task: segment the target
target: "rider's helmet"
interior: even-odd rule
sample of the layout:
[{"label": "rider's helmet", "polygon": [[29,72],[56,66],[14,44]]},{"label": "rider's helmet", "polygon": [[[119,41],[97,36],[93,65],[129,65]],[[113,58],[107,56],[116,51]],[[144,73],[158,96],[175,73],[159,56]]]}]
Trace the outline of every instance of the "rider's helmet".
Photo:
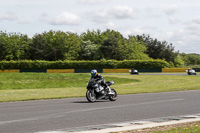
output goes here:
[{"label": "rider's helmet", "polygon": [[91,71],[91,76],[94,77],[97,75],[97,69],[96,71],[95,69]]}]

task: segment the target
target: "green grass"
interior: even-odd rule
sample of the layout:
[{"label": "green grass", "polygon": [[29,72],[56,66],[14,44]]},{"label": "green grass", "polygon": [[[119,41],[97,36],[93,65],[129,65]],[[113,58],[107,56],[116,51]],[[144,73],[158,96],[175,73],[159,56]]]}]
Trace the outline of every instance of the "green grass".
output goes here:
[{"label": "green grass", "polygon": [[[1,74],[0,75],[0,90],[12,90],[31,89],[36,89],[55,88],[81,87],[85,87],[90,77],[90,74],[61,74],[41,73],[3,73]],[[109,80],[113,80],[116,81],[116,85],[118,84],[127,83],[138,82],[138,80],[132,79],[121,78],[115,77],[110,77],[112,78],[107,78],[108,82]]]},{"label": "green grass", "polygon": [[[15,101],[29,100],[44,99],[61,98],[76,97],[84,97],[86,90],[86,85],[90,77],[90,74],[80,74],[76,73],[72,74],[62,74],[40,73],[0,73],[0,102]],[[200,89],[200,76],[188,76],[184,75],[180,76],[168,75],[132,75],[106,74],[102,74],[104,78],[108,81],[112,80],[116,83],[112,87],[116,89],[119,94],[131,94],[142,93],[163,92],[176,91],[195,90]]]},{"label": "green grass", "polygon": [[[134,75],[128,76],[123,75],[125,76],[115,76],[117,77],[135,79],[140,81],[142,82],[138,82],[122,85],[122,84],[115,87],[116,90],[121,94],[127,94],[144,93],[161,92],[180,91],[192,90],[196,90],[200,89],[200,76],[194,76],[182,75],[178,76],[174,75]],[[122,88],[124,89],[119,89]]]},{"label": "green grass", "polygon": [[193,125],[192,125],[184,127],[179,127],[164,131],[156,131],[152,133],[200,133],[200,129],[199,125],[195,125],[197,124]]}]

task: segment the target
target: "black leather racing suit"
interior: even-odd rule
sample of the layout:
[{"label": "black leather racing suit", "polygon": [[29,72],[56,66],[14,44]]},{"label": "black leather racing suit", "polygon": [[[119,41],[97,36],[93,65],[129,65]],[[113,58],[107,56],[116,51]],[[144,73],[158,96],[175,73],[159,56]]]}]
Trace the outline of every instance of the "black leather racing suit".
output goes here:
[{"label": "black leather racing suit", "polygon": [[191,73],[191,69],[188,69],[188,75],[192,74]]},{"label": "black leather racing suit", "polygon": [[100,83],[102,85],[100,86],[107,87],[106,82],[106,80],[99,74],[98,74],[94,77],[90,77],[93,78],[94,78],[96,82]]}]

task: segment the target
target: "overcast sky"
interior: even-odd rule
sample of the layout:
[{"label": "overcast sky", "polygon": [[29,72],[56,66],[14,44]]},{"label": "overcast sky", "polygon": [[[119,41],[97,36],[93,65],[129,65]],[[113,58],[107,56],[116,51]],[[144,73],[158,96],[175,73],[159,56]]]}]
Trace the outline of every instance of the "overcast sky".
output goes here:
[{"label": "overcast sky", "polygon": [[112,29],[120,32],[125,38],[129,35],[136,35],[149,34],[151,38],[156,38],[160,41],[166,40],[167,42],[172,43],[176,51],[188,53],[196,53],[200,54],[200,0],[0,0],[0,30],[10,32],[19,32],[23,34],[27,34],[30,38],[37,33],[41,33],[45,31],[54,30],[69,31],[80,34],[88,30],[94,30],[99,29],[104,32],[107,29]]}]

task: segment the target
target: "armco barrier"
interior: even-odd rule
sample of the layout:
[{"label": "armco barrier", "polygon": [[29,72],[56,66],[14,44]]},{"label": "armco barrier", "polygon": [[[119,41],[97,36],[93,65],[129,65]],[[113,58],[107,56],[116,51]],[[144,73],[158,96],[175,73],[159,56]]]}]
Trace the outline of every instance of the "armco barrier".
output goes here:
[{"label": "armco barrier", "polygon": [[129,73],[129,70],[132,70],[130,69],[103,69],[103,73]]},{"label": "armco barrier", "polygon": [[139,73],[140,72],[162,72],[162,69],[160,68],[155,68],[153,69],[137,69]]},{"label": "armco barrier", "polygon": [[187,72],[185,71],[189,69],[187,68],[162,68],[162,72]]},{"label": "armco barrier", "polygon": [[200,72],[200,68],[194,68],[192,69],[196,71],[196,72]]},{"label": "armco barrier", "polygon": [[47,69],[47,73],[74,73],[75,70],[73,69]]},{"label": "armco barrier", "polygon": [[31,72],[42,73],[40,72],[45,73],[47,72],[46,68],[45,70],[28,70],[20,69],[20,73],[25,72]]},{"label": "armco barrier", "polygon": [[[76,69],[75,68],[75,73],[89,73],[92,72],[90,71],[94,69]],[[102,73],[103,71],[103,69],[96,69],[98,73]]]},{"label": "armco barrier", "polygon": [[11,70],[7,69],[5,70],[0,70],[0,73],[19,73],[21,71],[18,69],[9,69]]},{"label": "armco barrier", "polygon": [[[92,69],[52,69],[36,70],[32,70],[16,69],[6,69],[4,70],[0,70],[0,73],[11,73],[28,72],[35,72],[52,73],[90,73]],[[188,71],[188,68],[161,68],[163,69],[160,68],[156,69],[136,69],[140,72],[186,72],[187,69]],[[129,70],[131,70],[131,68],[129,69],[97,69],[98,73],[129,73]],[[196,72],[200,72],[200,68],[193,68]]]}]

